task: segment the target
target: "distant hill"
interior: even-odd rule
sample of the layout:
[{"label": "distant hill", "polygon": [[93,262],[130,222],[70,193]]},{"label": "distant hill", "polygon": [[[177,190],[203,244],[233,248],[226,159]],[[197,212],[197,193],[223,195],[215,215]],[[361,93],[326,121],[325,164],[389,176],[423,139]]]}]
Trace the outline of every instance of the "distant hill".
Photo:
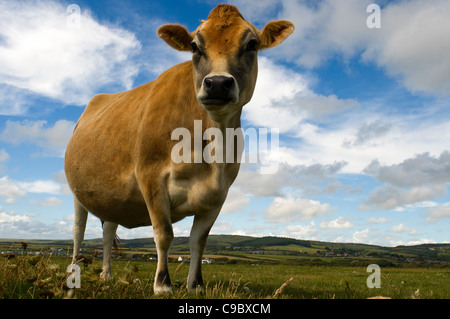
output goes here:
[{"label": "distant hill", "polygon": [[[232,258],[243,259],[256,262],[283,262],[298,263],[308,261],[313,262],[311,258],[320,257],[322,262],[334,258],[345,257],[357,259],[366,259],[375,258],[404,263],[425,263],[430,264],[437,263],[441,265],[450,265],[450,244],[427,244],[408,246],[387,247],[356,243],[338,243],[304,240],[282,237],[269,236],[265,237],[259,237],[228,235],[209,235],[205,254]],[[121,239],[120,244],[120,252],[145,255],[156,253],[155,244],[152,238],[140,238],[136,239]],[[72,240],[26,240],[29,248],[33,250],[58,248],[67,251],[72,250]],[[171,249],[171,254],[189,255],[189,237],[175,237]],[[22,240],[0,239],[0,251],[7,251],[13,249],[20,250]],[[86,251],[92,251],[96,249],[102,249],[102,239],[84,240],[83,246]]]},{"label": "distant hill", "polygon": [[269,237],[256,238],[252,238],[245,240],[240,241],[236,243],[236,247],[251,247],[255,249],[258,249],[273,246],[281,246],[296,245],[306,247],[311,247],[311,241],[299,240],[290,238],[269,236]]}]

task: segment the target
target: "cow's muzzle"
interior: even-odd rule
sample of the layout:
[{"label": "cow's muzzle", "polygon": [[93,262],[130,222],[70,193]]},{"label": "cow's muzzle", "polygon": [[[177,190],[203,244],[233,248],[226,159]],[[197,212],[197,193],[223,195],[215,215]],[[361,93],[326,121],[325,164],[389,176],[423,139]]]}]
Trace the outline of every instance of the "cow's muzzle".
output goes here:
[{"label": "cow's muzzle", "polygon": [[231,103],[237,103],[239,99],[239,90],[235,78],[229,75],[211,75],[205,77],[202,84],[202,88],[200,93],[198,96],[199,101],[204,105],[209,106],[222,106]]}]

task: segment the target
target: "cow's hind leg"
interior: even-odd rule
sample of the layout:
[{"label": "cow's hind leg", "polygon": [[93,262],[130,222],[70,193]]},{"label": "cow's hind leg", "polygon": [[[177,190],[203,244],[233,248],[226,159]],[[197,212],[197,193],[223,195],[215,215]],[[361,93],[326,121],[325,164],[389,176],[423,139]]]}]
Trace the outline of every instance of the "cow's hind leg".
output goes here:
[{"label": "cow's hind leg", "polygon": [[118,224],[106,221],[102,221],[103,231],[103,263],[102,272],[100,276],[103,280],[111,277],[111,255],[112,249],[116,235]]},{"label": "cow's hind leg", "polygon": [[79,255],[81,244],[84,238],[85,229],[88,216],[88,211],[83,207],[79,201],[75,197],[74,202],[74,212],[75,214],[73,232],[73,256],[72,263],[77,263],[77,256]]}]

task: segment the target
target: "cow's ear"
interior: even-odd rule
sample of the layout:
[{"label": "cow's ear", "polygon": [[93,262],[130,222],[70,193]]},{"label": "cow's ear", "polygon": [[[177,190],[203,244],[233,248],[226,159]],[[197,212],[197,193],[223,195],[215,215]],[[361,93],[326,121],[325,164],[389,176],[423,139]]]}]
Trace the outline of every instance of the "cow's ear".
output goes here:
[{"label": "cow's ear", "polygon": [[180,51],[192,51],[191,45],[190,45],[193,39],[191,35],[186,28],[180,25],[176,24],[167,24],[160,27],[157,31],[157,35],[172,47]]},{"label": "cow's ear", "polygon": [[276,46],[285,40],[294,30],[294,24],[289,21],[283,20],[279,20],[277,21],[273,21],[268,23],[264,28],[260,34],[260,39],[261,43],[260,45],[260,49],[270,48]]}]

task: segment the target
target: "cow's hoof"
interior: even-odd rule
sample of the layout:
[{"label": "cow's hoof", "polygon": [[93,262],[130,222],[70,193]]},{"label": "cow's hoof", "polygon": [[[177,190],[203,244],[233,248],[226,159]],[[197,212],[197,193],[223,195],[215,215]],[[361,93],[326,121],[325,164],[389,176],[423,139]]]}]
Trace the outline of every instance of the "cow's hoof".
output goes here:
[{"label": "cow's hoof", "polygon": [[111,278],[112,277],[110,272],[108,271],[102,271],[100,274],[100,279],[104,281],[105,281]]},{"label": "cow's hoof", "polygon": [[154,286],[154,294],[157,295],[169,295],[173,293],[172,288],[171,286],[161,285],[157,285],[159,286]]},{"label": "cow's hoof", "polygon": [[188,288],[188,292],[192,294],[202,294],[204,292],[204,288],[203,285],[189,285]]}]

